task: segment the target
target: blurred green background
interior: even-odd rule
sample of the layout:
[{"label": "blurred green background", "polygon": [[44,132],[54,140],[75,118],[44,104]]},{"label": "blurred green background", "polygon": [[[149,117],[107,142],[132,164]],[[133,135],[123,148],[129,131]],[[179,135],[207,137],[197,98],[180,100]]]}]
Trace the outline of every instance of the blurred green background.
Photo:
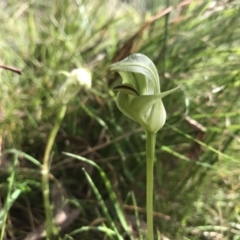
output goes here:
[{"label": "blurred green background", "polygon": [[[154,202],[156,239],[226,239],[240,240],[240,183],[239,179],[240,105],[239,98],[240,74],[239,70],[240,56],[240,2],[236,0],[221,1],[193,0],[181,1],[177,0],[127,1],[108,0],[92,1],[79,0],[25,1],[0,1],[0,63],[22,69],[22,75],[0,68],[0,141],[1,145],[0,180],[0,227],[3,239],[40,239],[44,229],[43,224],[45,220],[41,186],[41,170],[38,165],[42,160],[47,140],[60,106],[58,95],[59,88],[66,78],[60,71],[70,71],[81,66],[90,69],[92,76],[92,89],[82,90],[68,105],[67,112],[57,136],[51,158],[51,200],[54,206],[54,215],[57,220],[57,213],[64,213],[68,221],[63,221],[56,239],[139,239],[144,239],[145,222],[145,134],[138,125],[126,117],[118,110],[114,101],[116,93],[111,89],[121,81],[118,74],[109,71],[110,64],[136,52],[143,53],[153,60],[159,72],[162,92],[180,85],[180,90],[163,99],[168,115],[166,124],[157,135]],[[61,152],[68,152],[93,160],[102,171],[87,163],[65,156]],[[120,214],[124,214],[131,236],[127,236],[119,219]],[[84,172],[83,167],[94,184],[89,183]],[[103,202],[94,194],[97,189]],[[116,195],[116,199],[111,197],[111,191]],[[103,210],[105,204],[109,217]],[[116,210],[116,202],[122,207]],[[3,219],[7,219],[3,228]]]}]

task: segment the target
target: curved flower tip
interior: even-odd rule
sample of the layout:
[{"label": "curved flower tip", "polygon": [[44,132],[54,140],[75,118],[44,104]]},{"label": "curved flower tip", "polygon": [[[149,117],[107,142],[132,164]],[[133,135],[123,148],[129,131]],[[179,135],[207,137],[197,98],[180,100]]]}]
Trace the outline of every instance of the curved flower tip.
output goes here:
[{"label": "curved flower tip", "polygon": [[63,104],[67,104],[72,98],[76,96],[76,94],[80,91],[82,87],[89,88],[91,88],[92,81],[92,77],[91,73],[88,69],[84,68],[73,69],[70,73],[65,71],[59,72],[63,74],[67,77],[67,78],[60,88],[59,93],[59,97],[63,103]]},{"label": "curved flower tip", "polygon": [[156,68],[153,62],[149,58],[142,54],[137,53],[130,56],[119,62],[115,63],[111,65],[111,70],[117,71],[121,76],[123,81],[121,85],[115,87],[114,90],[118,91],[116,102],[119,109],[121,111],[127,116],[137,122],[142,126],[145,131],[155,133],[162,128],[165,123],[166,119],[166,112],[164,106],[162,102],[162,98],[173,92],[178,89],[178,87],[173,89],[166,92],[161,93],[160,87],[160,83],[158,73]]}]

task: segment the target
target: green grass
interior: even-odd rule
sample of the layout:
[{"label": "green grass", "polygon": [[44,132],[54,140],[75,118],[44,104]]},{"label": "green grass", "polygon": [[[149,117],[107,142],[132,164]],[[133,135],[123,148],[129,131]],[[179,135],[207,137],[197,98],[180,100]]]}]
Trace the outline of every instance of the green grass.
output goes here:
[{"label": "green grass", "polygon": [[[10,65],[22,69],[22,76],[0,68],[0,139],[2,155],[0,165],[0,239],[23,239],[43,225],[45,217],[41,185],[41,169],[43,156],[48,138],[60,106],[57,96],[60,87],[65,78],[59,71],[68,71],[81,66],[89,68],[93,75],[92,89],[80,92],[68,105],[67,112],[56,138],[51,156],[50,199],[54,206],[53,215],[57,216],[59,212],[67,215],[70,220],[63,226],[56,239],[145,239],[146,222],[145,207],[145,135],[138,125],[121,114],[114,101],[115,93],[111,89],[121,81],[118,75],[109,71],[109,67],[112,62],[130,54],[128,46],[129,40],[138,32],[132,43],[132,52],[141,52],[153,60],[159,71],[162,92],[180,84],[182,89],[163,100],[168,114],[167,123],[157,136],[156,147],[154,208],[155,212],[155,230],[170,239],[240,239],[239,223],[240,219],[239,148],[240,114],[239,87],[240,83],[239,62],[240,58],[239,39],[240,26],[238,1],[230,1],[222,8],[210,8],[211,1],[196,1],[181,8],[177,6],[180,1],[162,1],[160,7],[156,8],[158,1],[153,1],[149,11],[137,10],[129,4],[123,4],[106,1],[17,1],[13,0],[8,3],[0,3],[1,36],[0,43],[0,64]],[[146,20],[168,6],[176,7],[168,14],[158,18],[140,32],[146,12]],[[63,151],[78,156],[80,160],[64,155]]]}]

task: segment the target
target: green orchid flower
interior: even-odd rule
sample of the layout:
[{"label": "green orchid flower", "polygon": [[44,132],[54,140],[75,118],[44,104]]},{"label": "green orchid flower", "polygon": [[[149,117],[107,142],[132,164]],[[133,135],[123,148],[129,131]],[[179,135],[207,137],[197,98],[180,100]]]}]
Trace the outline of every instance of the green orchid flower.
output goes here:
[{"label": "green orchid flower", "polygon": [[135,121],[139,123],[146,132],[155,133],[162,128],[165,123],[166,119],[166,112],[162,100],[162,98],[173,92],[178,89],[178,87],[165,92],[161,93],[160,84],[158,73],[156,68],[153,62],[149,58],[142,54],[138,53],[129,56],[123,60],[119,62],[115,63],[111,65],[111,70],[117,71],[121,76],[123,80],[122,84],[113,88],[118,92],[116,102],[119,109],[124,114]]}]

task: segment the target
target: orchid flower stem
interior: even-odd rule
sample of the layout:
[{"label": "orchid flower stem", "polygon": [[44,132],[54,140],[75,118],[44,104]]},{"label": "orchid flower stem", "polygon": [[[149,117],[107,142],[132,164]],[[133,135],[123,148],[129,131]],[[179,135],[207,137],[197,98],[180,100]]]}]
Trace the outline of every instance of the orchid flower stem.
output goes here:
[{"label": "orchid flower stem", "polygon": [[153,240],[154,238],[153,225],[153,192],[154,172],[154,165],[155,153],[156,133],[147,132],[146,144],[146,148],[147,174],[147,188],[146,195],[147,215],[147,240]]},{"label": "orchid flower stem", "polygon": [[59,111],[54,127],[53,127],[49,136],[47,144],[44,155],[42,169],[42,188],[44,205],[45,213],[46,220],[45,225],[47,237],[50,240],[55,231],[54,232],[55,226],[53,220],[52,212],[52,208],[49,197],[50,192],[49,189],[49,171],[50,159],[50,155],[56,136],[66,112],[67,106],[63,104]]}]

